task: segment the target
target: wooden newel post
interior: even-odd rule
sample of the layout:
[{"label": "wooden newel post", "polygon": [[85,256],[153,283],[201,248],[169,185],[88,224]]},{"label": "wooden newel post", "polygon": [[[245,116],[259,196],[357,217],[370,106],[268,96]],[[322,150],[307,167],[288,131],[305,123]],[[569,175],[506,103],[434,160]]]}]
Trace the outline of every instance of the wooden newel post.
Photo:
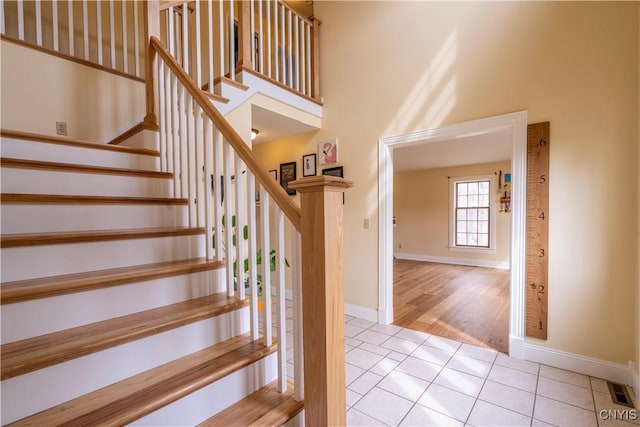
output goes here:
[{"label": "wooden newel post", "polygon": [[302,179],[289,183],[289,187],[300,192],[302,226],[301,231],[304,370],[305,419],[307,426],[346,426],[345,403],[346,395],[345,384],[344,292],[343,281],[343,191],[352,186],[352,182],[332,176],[317,176]]}]

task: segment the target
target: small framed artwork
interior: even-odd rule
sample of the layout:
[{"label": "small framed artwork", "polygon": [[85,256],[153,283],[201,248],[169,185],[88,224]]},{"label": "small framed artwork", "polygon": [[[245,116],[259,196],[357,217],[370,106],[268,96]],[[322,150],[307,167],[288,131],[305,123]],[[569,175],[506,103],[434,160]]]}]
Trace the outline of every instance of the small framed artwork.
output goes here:
[{"label": "small framed artwork", "polygon": [[277,170],[270,170],[268,171],[271,176],[273,180],[277,182],[278,180]]},{"label": "small framed artwork", "polygon": [[327,175],[339,177],[343,178],[344,177],[343,172],[343,166],[338,166],[340,167],[335,167],[323,169],[322,171],[322,175]]},{"label": "small framed artwork", "polygon": [[303,177],[314,176],[316,175],[316,154],[315,153],[311,154],[305,155],[302,157],[303,165]]},{"label": "small framed artwork", "polygon": [[288,184],[290,182],[296,180],[296,162],[289,162],[280,164],[280,183],[281,185],[289,195],[295,195],[297,190],[289,189]]},{"label": "small framed artwork", "polygon": [[338,155],[338,138],[333,138],[318,142],[318,148],[319,164],[330,164],[339,162]]}]

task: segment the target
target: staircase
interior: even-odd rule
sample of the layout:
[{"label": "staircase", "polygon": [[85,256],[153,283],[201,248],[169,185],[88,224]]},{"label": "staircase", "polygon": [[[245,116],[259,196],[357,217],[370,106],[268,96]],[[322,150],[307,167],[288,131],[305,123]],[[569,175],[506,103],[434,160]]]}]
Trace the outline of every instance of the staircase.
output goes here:
[{"label": "staircase", "polygon": [[2,187],[1,287],[2,333],[1,360],[2,425],[247,425],[252,423],[283,425],[301,411],[303,405],[292,397],[293,384],[287,394],[275,393],[277,343],[269,345],[250,336],[248,301],[227,294],[226,261],[205,258],[205,228],[189,227],[187,199],[171,197],[173,174],[159,171],[159,151],[3,131],[1,169]]}]

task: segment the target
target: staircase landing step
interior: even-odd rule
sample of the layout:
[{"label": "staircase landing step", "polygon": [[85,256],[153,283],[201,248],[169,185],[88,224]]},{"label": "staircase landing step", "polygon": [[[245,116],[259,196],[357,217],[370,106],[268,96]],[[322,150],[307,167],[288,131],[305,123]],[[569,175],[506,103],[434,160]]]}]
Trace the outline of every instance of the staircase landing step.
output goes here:
[{"label": "staircase landing step", "polygon": [[2,283],[0,287],[0,304],[7,304],[91,290],[185,274],[207,271],[222,268],[227,264],[223,261],[209,260],[202,258],[195,258],[186,260],[172,261],[79,273]]},{"label": "staircase landing step", "polygon": [[159,151],[147,149],[105,144],[83,140],[65,137],[38,134],[6,129],[2,129],[0,132],[1,137],[11,138],[36,142],[47,143],[72,146],[82,148],[86,148],[126,153],[146,155],[157,157],[160,155]]},{"label": "staircase landing step", "polygon": [[214,416],[200,424],[198,427],[257,426],[281,426],[298,414],[304,407],[303,402],[298,402],[293,398],[294,388],[293,384],[289,381],[287,393],[279,393],[276,380],[260,389]]},{"label": "staircase landing step", "polygon": [[257,361],[275,351],[276,345],[266,347],[260,340],[254,341],[246,334],[191,354],[124,380],[10,424],[12,426],[62,425],[88,425],[119,426],[128,424],[154,411]]},{"label": "staircase landing step", "polygon": [[119,240],[164,237],[186,236],[203,234],[206,230],[201,227],[161,227],[157,228],[144,228],[113,230],[83,231],[71,232],[53,232],[37,233],[15,234],[7,234],[0,236],[0,248],[4,248],[45,245],[95,242]]},{"label": "staircase landing step", "polygon": [[248,304],[248,300],[242,301],[228,296],[223,292],[141,312],[23,340],[1,345],[0,350],[1,380],[7,379],[93,353],[209,318],[244,307]]}]

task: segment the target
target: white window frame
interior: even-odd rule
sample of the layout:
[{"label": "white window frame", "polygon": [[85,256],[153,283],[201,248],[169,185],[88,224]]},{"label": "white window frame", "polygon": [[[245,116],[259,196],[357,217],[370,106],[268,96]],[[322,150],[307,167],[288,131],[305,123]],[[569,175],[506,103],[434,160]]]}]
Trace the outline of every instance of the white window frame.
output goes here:
[{"label": "white window frame", "polygon": [[[495,201],[496,193],[496,174],[483,175],[456,177],[449,178],[449,250],[452,252],[496,253],[496,205]],[[489,197],[489,247],[482,247],[460,246],[456,246],[456,201],[455,197],[456,191],[456,184],[460,182],[477,181],[488,181],[490,182]]]}]

